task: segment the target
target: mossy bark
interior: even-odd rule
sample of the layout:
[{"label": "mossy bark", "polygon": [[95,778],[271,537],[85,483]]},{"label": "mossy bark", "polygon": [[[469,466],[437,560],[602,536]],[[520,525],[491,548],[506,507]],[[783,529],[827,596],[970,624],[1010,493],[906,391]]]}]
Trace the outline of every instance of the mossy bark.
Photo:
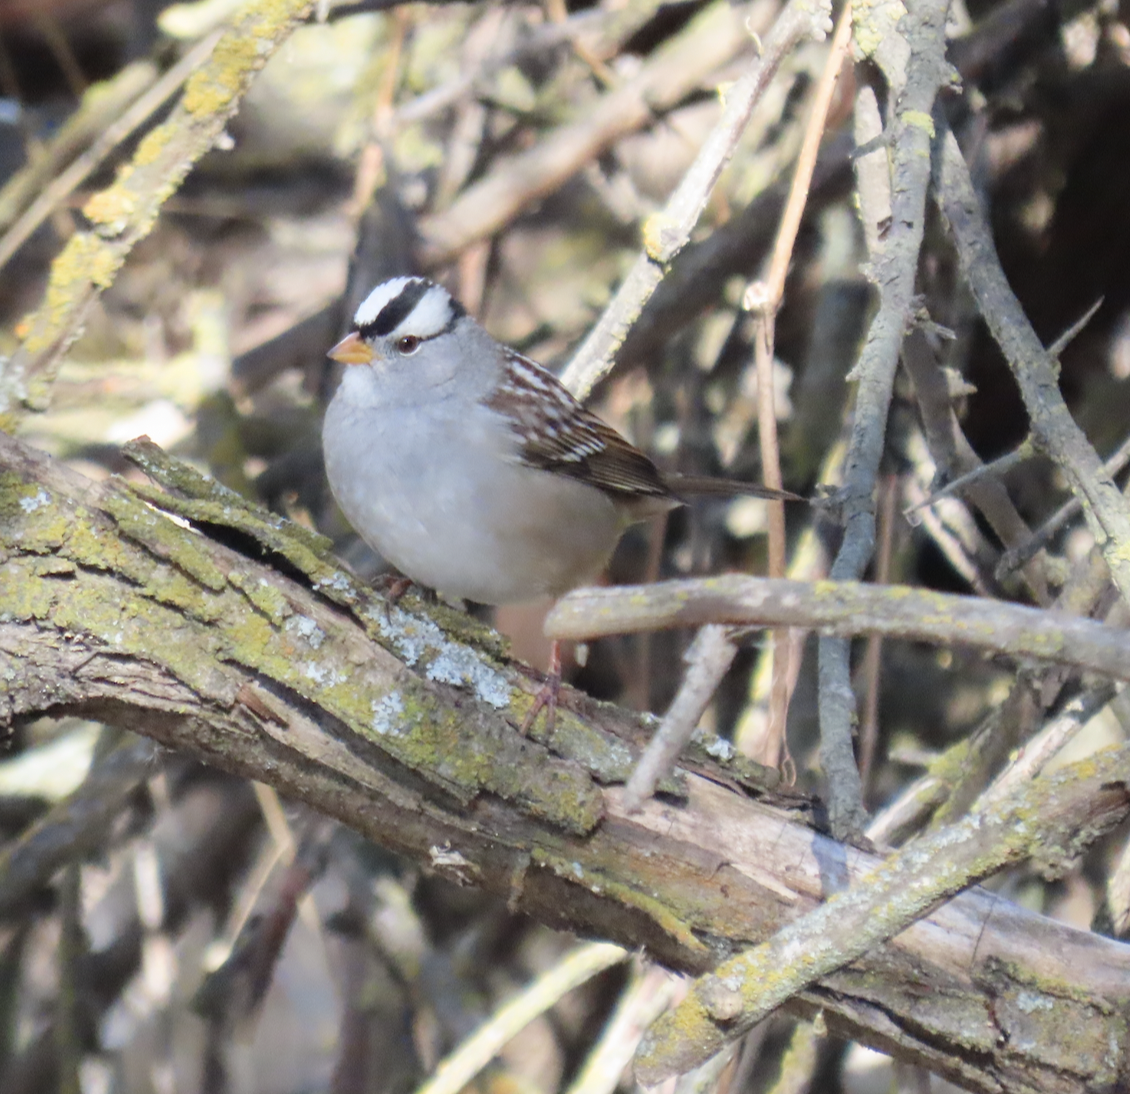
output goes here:
[{"label": "mossy bark", "polygon": [[[618,789],[639,749],[640,720],[569,692],[551,740],[516,732],[539,685],[491,631],[453,612],[413,603],[392,607],[335,566],[325,541],[239,499],[203,476],[170,463],[152,446],[134,446],[131,454],[164,489],[138,488],[116,479],[95,484],[0,433],[0,724],[45,714],[80,713],[130,728],[227,770],[263,781],[459,883],[482,885],[543,922],[645,949],[672,967],[703,973],[817,905],[834,889],[875,869],[877,857],[836,843],[814,830],[807,800],[755,790],[757,771],[690,761],[664,797],[630,815]],[[1129,948],[1036,916],[974,889],[787,1003],[797,1013],[822,1011],[830,1029],[947,1075],[974,1091],[1125,1090],[1130,959]],[[1088,803],[1079,825],[1100,829],[1125,814],[1125,792],[1106,788]]]}]

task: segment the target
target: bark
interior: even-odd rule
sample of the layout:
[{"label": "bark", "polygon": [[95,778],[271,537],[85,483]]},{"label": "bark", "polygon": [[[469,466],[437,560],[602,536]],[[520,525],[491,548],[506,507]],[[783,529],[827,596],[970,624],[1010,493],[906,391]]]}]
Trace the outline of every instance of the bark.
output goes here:
[{"label": "bark", "polygon": [[[456,882],[483,886],[544,923],[642,948],[670,967],[701,973],[775,932],[837,890],[875,870],[879,857],[834,842],[816,829],[808,800],[758,789],[756,768],[692,757],[664,796],[631,815],[619,787],[640,747],[640,720],[567,691],[551,741],[516,733],[539,683],[508,657],[498,635],[455,612],[416,604],[392,607],[336,567],[322,538],[249,505],[201,475],[166,463],[152,446],[135,446],[133,455],[166,489],[87,480],[21,443],[0,434],[0,723],[73,712],[125,726],[225,770],[262,780]],[[1035,916],[978,888],[952,899],[906,931],[818,982],[785,1005],[795,1012],[822,1012],[829,1029],[938,1072],[974,1091],[1116,1091],[1129,1084],[1126,1019],[1130,990],[1130,947]],[[1128,798],[1123,777],[1088,782],[1081,774],[1072,816],[1081,844],[1126,817]]]}]

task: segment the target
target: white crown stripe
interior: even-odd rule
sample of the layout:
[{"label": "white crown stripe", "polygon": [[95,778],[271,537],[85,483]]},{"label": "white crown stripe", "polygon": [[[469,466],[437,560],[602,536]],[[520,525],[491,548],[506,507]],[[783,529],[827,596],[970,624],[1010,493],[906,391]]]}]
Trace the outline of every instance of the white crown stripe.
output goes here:
[{"label": "white crown stripe", "polygon": [[399,277],[378,285],[361,304],[354,315],[354,322],[359,327],[363,327],[374,322],[384,307],[401,294],[407,286],[421,279],[412,277]]},{"label": "white crown stripe", "polygon": [[454,311],[451,298],[446,290],[437,285],[427,291],[413,309],[391,333],[393,339],[407,335],[412,335],[425,340],[438,334],[450,324],[454,316]]}]

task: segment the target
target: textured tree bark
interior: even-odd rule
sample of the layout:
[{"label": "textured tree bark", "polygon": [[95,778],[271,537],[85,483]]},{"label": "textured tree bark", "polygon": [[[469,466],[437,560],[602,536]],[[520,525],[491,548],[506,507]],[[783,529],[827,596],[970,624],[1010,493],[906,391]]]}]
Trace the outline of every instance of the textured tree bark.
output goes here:
[{"label": "textured tree bark", "polygon": [[[320,537],[252,507],[193,471],[168,465],[151,446],[132,453],[166,492],[113,479],[96,484],[0,433],[0,725],[46,714],[77,713],[125,726],[224,769],[266,782],[456,882],[483,886],[544,923],[646,949],[670,967],[700,973],[780,927],[875,866],[877,857],[836,843],[815,830],[807,800],[756,789],[756,771],[692,756],[664,797],[629,815],[619,789],[639,748],[641,726],[632,715],[567,692],[552,740],[522,738],[516,731],[538,687],[491,631],[446,608],[393,608],[336,567]],[[1130,947],[1055,923],[975,888],[953,899],[885,945],[828,977],[787,1005],[799,1013],[822,1011],[831,1030],[944,1074],[972,1091],[1117,1091],[1130,1087],[1127,1022],[1130,993]],[[1117,780],[1091,788],[1077,807],[1079,831],[1101,832],[1127,815],[1127,786]]]}]

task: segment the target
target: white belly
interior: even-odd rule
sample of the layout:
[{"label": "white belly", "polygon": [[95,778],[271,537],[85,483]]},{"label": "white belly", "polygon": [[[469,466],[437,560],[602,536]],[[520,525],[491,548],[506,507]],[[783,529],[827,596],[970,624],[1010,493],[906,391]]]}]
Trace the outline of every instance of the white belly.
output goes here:
[{"label": "white belly", "polygon": [[604,567],[624,527],[612,503],[601,491],[560,475],[529,469],[491,447],[498,442],[495,413],[477,405],[457,424],[460,435],[469,438],[458,445],[452,441],[453,423],[442,415],[424,416],[415,409],[397,423],[398,444],[389,443],[389,411],[352,412],[334,401],[327,412],[323,433],[327,473],[333,493],[347,518],[365,541],[412,580],[447,594],[489,604],[517,602],[560,594],[594,577]]}]

